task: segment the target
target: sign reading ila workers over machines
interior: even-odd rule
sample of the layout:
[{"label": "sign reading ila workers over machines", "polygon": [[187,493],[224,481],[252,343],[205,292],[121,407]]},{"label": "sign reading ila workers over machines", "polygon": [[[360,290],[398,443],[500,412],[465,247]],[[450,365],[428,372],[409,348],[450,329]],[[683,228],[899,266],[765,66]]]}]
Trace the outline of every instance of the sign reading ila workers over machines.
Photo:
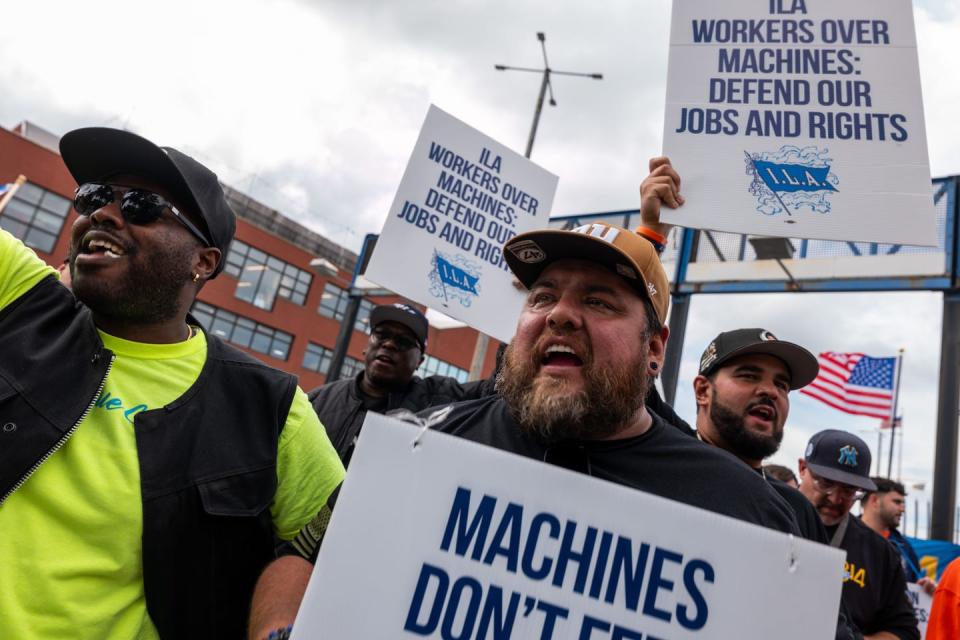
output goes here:
[{"label": "sign reading ila workers over machines", "polygon": [[369,412],[294,628],[294,639],[335,638],[343,640],[385,638],[580,640],[833,640],[841,592],[844,555],[841,551],[577,473]]},{"label": "sign reading ila workers over machines", "polygon": [[365,275],[369,279],[408,298],[438,310],[506,343],[512,338],[523,297],[512,285],[513,277],[502,255],[502,244],[517,234],[546,226],[557,184],[557,177],[438,108],[431,105]]},{"label": "sign reading ila workers over machines", "polygon": [[686,204],[677,211],[664,211],[664,221],[691,227],[774,236],[935,246],[937,240],[911,0],[674,0],[673,5],[663,147],[682,177]]}]

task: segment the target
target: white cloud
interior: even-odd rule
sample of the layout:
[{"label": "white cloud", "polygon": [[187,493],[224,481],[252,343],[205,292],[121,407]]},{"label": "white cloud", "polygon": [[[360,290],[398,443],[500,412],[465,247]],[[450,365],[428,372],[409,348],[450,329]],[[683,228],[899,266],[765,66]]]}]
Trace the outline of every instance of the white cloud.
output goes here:
[{"label": "white cloud", "polygon": [[[433,0],[399,3],[369,0],[347,2],[278,0],[186,1],[147,4],[110,0],[74,2],[35,0],[8,6],[0,49],[0,83],[4,88],[0,120],[7,127],[24,118],[57,132],[88,125],[126,126],[161,143],[179,147],[214,167],[228,182],[355,250],[365,233],[379,231],[430,101],[521,152],[526,142],[539,83],[537,74],[494,71],[494,63],[539,67],[542,58],[534,32],[545,31],[551,66],[557,69],[604,73],[604,80],[554,77],[557,107],[544,107],[533,158],[561,178],[554,213],[565,214],[634,208],[648,157],[660,153],[670,2],[619,0],[601,3],[538,0],[473,3]],[[816,350],[861,350],[879,354],[906,347],[903,402],[907,422],[904,473],[929,481],[932,460],[940,328],[940,298],[936,294],[698,296],[693,301],[678,407],[682,415],[694,418],[687,390],[701,349],[718,331],[740,326],[763,326]],[[917,3],[916,18],[932,173],[960,173],[960,123],[955,116],[960,90],[948,70],[960,56],[960,0],[923,0]],[[806,398],[796,398],[782,456],[793,461],[811,432],[827,426],[869,430],[874,422],[833,412]]]}]

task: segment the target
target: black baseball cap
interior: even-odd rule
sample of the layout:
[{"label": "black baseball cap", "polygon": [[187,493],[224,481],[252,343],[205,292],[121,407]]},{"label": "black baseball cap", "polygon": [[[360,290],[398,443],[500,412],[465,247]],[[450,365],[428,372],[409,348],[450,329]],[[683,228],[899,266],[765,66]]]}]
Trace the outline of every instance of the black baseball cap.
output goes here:
[{"label": "black baseball cap", "polygon": [[791,374],[791,391],[805,386],[815,379],[819,371],[817,359],[807,350],[796,344],[779,340],[770,331],[760,328],[746,328],[721,333],[710,343],[701,356],[699,374],[706,376],[717,370],[726,362],[733,358],[748,354],[764,354],[774,356],[785,363]]},{"label": "black baseball cap", "polygon": [[236,216],[228,204],[216,174],[189,156],[171,147],[161,147],[140,136],[127,131],[100,127],[71,130],[60,139],[60,152],[65,164],[77,183],[100,182],[119,175],[131,175],[151,180],[168,190],[177,202],[199,217],[202,230],[213,246],[221,250],[221,258],[212,276],[216,276],[224,267],[228,250],[236,229]]},{"label": "black baseball cap", "polygon": [[397,303],[389,305],[380,305],[371,310],[370,319],[371,328],[375,328],[379,324],[386,321],[396,322],[408,328],[414,335],[420,344],[421,351],[425,351],[428,337],[428,322],[423,313],[413,306],[401,303]]},{"label": "black baseball cap", "polygon": [[833,481],[842,483],[869,491],[876,491],[877,487],[870,477],[871,453],[866,443],[860,438],[843,430],[828,429],[819,432],[812,436],[807,445],[804,458],[808,467],[817,475]]}]

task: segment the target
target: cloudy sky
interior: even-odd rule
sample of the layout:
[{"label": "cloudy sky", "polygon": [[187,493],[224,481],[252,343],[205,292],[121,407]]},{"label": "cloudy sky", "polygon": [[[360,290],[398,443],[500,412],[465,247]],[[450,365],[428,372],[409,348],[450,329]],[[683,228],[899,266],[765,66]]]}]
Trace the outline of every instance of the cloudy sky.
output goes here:
[{"label": "cloudy sky", "polygon": [[[365,233],[379,231],[430,102],[522,153],[540,81],[536,74],[494,71],[495,63],[539,68],[542,56],[534,33],[544,31],[553,69],[604,73],[604,81],[555,76],[553,86],[558,107],[545,107],[532,159],[560,177],[554,215],[636,208],[647,159],[661,148],[670,8],[668,0],[609,0],[599,3],[536,0],[469,2],[453,0],[317,2],[285,0],[169,1],[149,4],[107,0],[76,2],[33,0],[7,10],[0,50],[0,125],[8,128],[25,119],[59,134],[81,125],[121,126],[191,153],[215,169],[225,181],[356,251]],[[861,351],[880,356],[906,348],[902,401],[907,433],[902,475],[909,481],[929,483],[932,474],[942,299],[939,294],[915,294],[699,296],[692,302],[677,407],[681,415],[694,416],[689,390],[699,353],[717,332],[739,326],[764,326],[813,350]],[[945,72],[960,58],[960,0],[919,0],[914,2],[932,175],[960,174],[959,84]],[[783,448],[776,459],[793,467],[809,434],[833,426],[860,433],[875,448],[876,420],[843,415],[797,395]]]}]

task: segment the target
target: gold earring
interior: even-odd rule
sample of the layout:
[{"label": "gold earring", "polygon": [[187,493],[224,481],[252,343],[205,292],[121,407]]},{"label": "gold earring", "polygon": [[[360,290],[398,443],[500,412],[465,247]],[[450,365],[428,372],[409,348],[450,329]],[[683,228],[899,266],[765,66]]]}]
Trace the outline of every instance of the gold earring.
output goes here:
[{"label": "gold earring", "polygon": [[198,282],[198,281],[200,277],[199,273],[195,273],[192,280],[194,283]]}]

